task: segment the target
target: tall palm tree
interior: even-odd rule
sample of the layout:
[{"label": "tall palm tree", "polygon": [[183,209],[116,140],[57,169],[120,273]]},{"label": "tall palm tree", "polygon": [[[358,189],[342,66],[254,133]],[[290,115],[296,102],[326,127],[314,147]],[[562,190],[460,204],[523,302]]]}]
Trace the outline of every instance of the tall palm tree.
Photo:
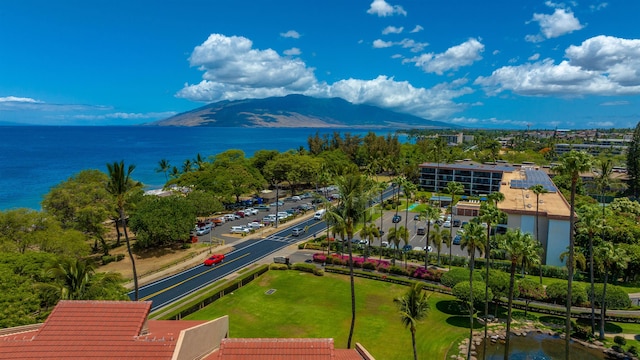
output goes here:
[{"label": "tall palm tree", "polygon": [[355,326],[356,314],[355,291],[353,268],[353,262],[352,241],[354,232],[357,224],[362,219],[362,215],[366,208],[367,197],[365,196],[366,190],[366,178],[360,174],[354,173],[350,173],[336,178],[336,183],[340,196],[340,200],[336,207],[327,212],[326,216],[334,221],[334,223],[340,223],[344,225],[347,236],[347,242],[349,258],[351,301],[351,305],[352,315],[347,345],[350,349]]},{"label": "tall palm tree", "polygon": [[437,166],[435,177],[435,192],[438,196],[439,202],[439,208],[442,208],[440,197],[439,190],[440,192],[439,183],[439,168],[442,161],[442,153],[444,149],[447,145],[446,141],[443,137],[437,136],[434,140],[433,144],[434,152],[433,152],[436,158]]},{"label": "tall palm tree", "polygon": [[568,275],[568,284],[565,327],[566,334],[565,339],[565,360],[569,360],[570,354],[571,315],[572,284],[574,271],[573,264],[575,236],[575,197],[577,190],[577,184],[580,177],[580,173],[591,170],[592,158],[589,154],[572,150],[561,158],[561,162],[553,171],[570,177],[571,181],[570,208],[570,222],[569,227],[570,231],[569,246]]},{"label": "tall palm tree", "polygon": [[195,160],[194,158],[194,163],[197,167],[197,170],[200,171],[204,170],[205,160],[199,152],[196,156]]},{"label": "tall palm tree", "polygon": [[408,228],[408,219],[409,203],[412,196],[417,190],[417,189],[416,185],[409,180],[410,179],[405,178],[402,184],[402,187],[407,201],[405,211],[405,228],[409,229]]},{"label": "tall palm tree", "polygon": [[[383,228],[383,220],[384,202],[383,204],[384,198],[383,200],[384,191],[389,187],[388,183],[384,182],[378,182],[377,185],[377,190],[379,191],[380,197],[380,204],[379,202],[380,210],[380,220],[379,233]],[[382,236],[380,236],[380,245],[382,249]],[[382,251],[380,251],[380,261],[382,258]]]},{"label": "tall palm tree", "polygon": [[[455,181],[452,181],[447,184],[446,192],[451,195],[450,211],[451,217],[451,229],[453,229],[454,216],[453,211],[453,206],[455,202],[455,195],[459,195],[464,193],[464,187],[462,184]],[[449,269],[451,269],[452,255],[452,246],[449,246]],[[455,232],[451,230],[451,238],[455,237]]]},{"label": "tall palm tree", "polygon": [[127,205],[127,201],[129,196],[133,191],[141,188],[142,184],[131,179],[131,174],[135,169],[135,165],[130,165],[125,168],[124,161],[111,163],[107,164],[109,180],[106,186],[109,193],[115,198],[116,206],[119,218],[118,221],[121,223],[125,237],[125,240],[129,257],[132,264],[132,268],[134,283],[135,301],[138,301],[139,289],[135,260],[132,251],[127,229],[125,209]]},{"label": "tall palm tree", "polygon": [[[475,263],[475,255],[477,250],[482,254],[485,248],[483,240],[484,240],[484,227],[480,224],[476,222],[472,222],[464,226],[465,231],[462,236],[460,245],[462,250],[467,249],[470,258],[469,263],[470,274],[469,278],[470,286],[470,300],[469,309],[470,327],[469,344],[471,344],[473,340],[473,317],[474,313],[473,296],[473,274]],[[469,346],[467,358],[470,359],[471,355],[471,346]]]},{"label": "tall palm tree", "polygon": [[494,203],[492,204],[496,207],[498,207],[498,203],[499,203],[505,200],[505,198],[504,194],[498,191],[495,192],[492,192],[492,193],[488,195],[488,200],[489,200]]},{"label": "tall palm tree", "polygon": [[449,230],[445,229],[441,229],[439,225],[435,223],[433,232],[431,232],[430,236],[430,240],[437,252],[437,266],[440,266],[440,256],[443,243],[447,244],[447,246],[451,247],[451,239]]},{"label": "tall palm tree", "polygon": [[520,229],[509,229],[505,235],[500,238],[500,244],[499,249],[506,254],[507,258],[511,262],[510,273],[509,291],[508,296],[508,311],[504,359],[507,360],[509,354],[510,334],[512,314],[512,306],[516,268],[519,262],[521,262],[523,258],[536,256],[536,254],[529,253],[530,246],[528,243],[532,242],[533,239],[530,233],[522,233]]},{"label": "tall palm tree", "polygon": [[369,252],[370,246],[373,243],[374,239],[380,237],[379,231],[376,225],[372,223],[367,226],[364,226],[362,230],[361,231],[361,236],[365,239],[367,240],[366,248],[365,253],[365,260]]},{"label": "tall palm tree", "polygon": [[417,282],[413,282],[406,294],[393,300],[398,307],[403,325],[409,328],[411,334],[414,360],[417,360],[417,354],[415,334],[416,334],[416,326],[418,322],[426,317],[430,307],[429,302],[429,298],[423,289],[423,285]]},{"label": "tall palm tree", "polygon": [[[540,201],[539,199],[541,194],[548,193],[548,192],[544,186],[540,184],[537,184],[529,188],[536,196],[536,204],[535,227],[535,239],[540,243],[539,230],[539,205]],[[542,284],[542,261],[540,261],[539,276],[540,284]]]},{"label": "tall palm tree", "polygon": [[165,177],[165,181],[168,182],[168,174],[171,169],[171,166],[169,160],[165,159],[161,159],[158,164],[158,169],[157,167],[156,172],[161,173],[159,172],[164,173]]},{"label": "tall palm tree", "polygon": [[192,171],[193,165],[193,163],[191,159],[187,159],[183,162],[182,171],[183,173],[187,173]]},{"label": "tall palm tree", "polygon": [[589,243],[589,258],[590,288],[591,290],[589,299],[591,306],[591,330],[592,334],[595,333],[595,310],[594,287],[594,238],[601,226],[601,219],[599,217],[599,208],[596,206],[587,206],[580,207],[578,210],[580,217],[578,224],[578,232],[587,236]]},{"label": "tall palm tree", "polygon": [[[488,292],[489,286],[489,278],[490,260],[491,246],[490,241],[491,233],[491,229],[494,224],[497,224],[502,216],[502,212],[497,207],[490,203],[482,203],[480,210],[480,220],[487,223],[485,247],[485,259],[486,265],[485,288],[485,309],[484,316],[485,314],[484,329],[484,337],[486,340],[488,333],[488,318],[489,304]],[[486,352],[487,341],[483,341],[483,357]]]},{"label": "tall palm tree", "polygon": [[395,265],[395,259],[398,258],[399,251],[400,241],[407,242],[409,235],[409,231],[403,226],[398,227],[389,228],[389,233],[387,236],[388,240],[393,242],[395,248],[393,262]]},{"label": "tall palm tree", "polygon": [[[431,227],[432,221],[435,222],[439,218],[440,212],[439,210],[429,205],[428,204],[423,213],[426,221],[427,230],[426,239],[426,245],[427,249],[431,240]],[[425,270],[428,265],[428,256],[425,256]],[[442,240],[439,243],[438,249],[441,249]]]},{"label": "tall palm tree", "polygon": [[604,331],[606,311],[606,288],[608,281],[609,274],[615,274],[615,271],[626,268],[630,258],[627,255],[625,250],[615,246],[609,242],[605,242],[596,248],[596,258],[599,265],[600,269],[604,274],[603,288],[601,304],[601,308],[599,332],[599,339],[604,341]]}]

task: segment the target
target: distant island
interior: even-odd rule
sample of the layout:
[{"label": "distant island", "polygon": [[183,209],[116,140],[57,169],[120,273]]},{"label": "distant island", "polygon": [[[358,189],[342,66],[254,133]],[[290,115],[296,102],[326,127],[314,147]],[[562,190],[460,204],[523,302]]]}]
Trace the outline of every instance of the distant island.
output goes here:
[{"label": "distant island", "polygon": [[449,129],[459,127],[443,122],[430,120],[407,114],[400,113],[369,105],[357,105],[340,98],[317,98],[295,94],[282,97],[273,97],[261,99],[249,99],[217,102],[155,122],[144,124],[150,126],[228,127],[271,127],[294,128],[392,128],[396,129],[401,128]]}]

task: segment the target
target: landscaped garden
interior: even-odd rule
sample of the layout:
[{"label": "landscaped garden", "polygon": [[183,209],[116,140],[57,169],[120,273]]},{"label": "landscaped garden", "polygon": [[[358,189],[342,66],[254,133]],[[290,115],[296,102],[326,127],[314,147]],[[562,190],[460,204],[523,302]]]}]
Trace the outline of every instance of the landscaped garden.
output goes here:
[{"label": "landscaped garden", "polygon": [[[346,348],[351,315],[349,277],[333,274],[315,276],[310,273],[295,271],[279,271],[271,270],[257,280],[186,318],[204,320],[230,315],[230,337],[295,337],[334,338],[336,348]],[[354,340],[367,348],[373,356],[379,359],[407,359],[412,357],[411,338],[409,330],[403,327],[393,299],[403,295],[407,290],[406,286],[356,277],[356,300],[357,304]],[[418,356],[424,359],[443,358],[448,354],[457,353],[457,344],[468,335],[468,315],[453,296],[435,293],[430,295],[430,309],[426,320],[418,324],[416,336]],[[268,294],[271,289],[276,290]]]}]

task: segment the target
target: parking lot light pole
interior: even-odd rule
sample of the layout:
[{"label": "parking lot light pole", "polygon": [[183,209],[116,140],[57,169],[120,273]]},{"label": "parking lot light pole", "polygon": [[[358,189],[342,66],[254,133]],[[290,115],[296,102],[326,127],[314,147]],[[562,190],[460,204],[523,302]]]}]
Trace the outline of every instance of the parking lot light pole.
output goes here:
[{"label": "parking lot light pole", "polygon": [[209,249],[209,254],[213,253],[212,252],[212,239],[213,227],[212,227],[209,233],[210,234]]}]

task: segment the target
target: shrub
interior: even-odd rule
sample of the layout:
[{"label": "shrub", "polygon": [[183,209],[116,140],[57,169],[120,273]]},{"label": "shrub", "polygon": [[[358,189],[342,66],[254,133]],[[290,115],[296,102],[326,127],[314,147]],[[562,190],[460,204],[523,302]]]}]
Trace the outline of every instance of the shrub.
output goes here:
[{"label": "shrub", "polygon": [[314,275],[319,276],[324,276],[324,270],[320,268],[315,268],[313,272]]},{"label": "shrub", "polygon": [[[457,284],[463,281],[469,281],[469,269],[465,268],[453,268],[442,275],[441,280],[442,284],[448,287],[453,288]],[[484,282],[480,271],[474,271],[473,277],[474,281],[479,281]]]},{"label": "shrub", "polygon": [[115,261],[120,261],[124,259],[125,257],[125,255],[123,254],[117,254],[115,257]]},{"label": "shrub", "polygon": [[364,269],[371,270],[375,270],[376,268],[376,264],[370,261],[369,261],[362,263],[362,268]]},{"label": "shrub", "polygon": [[297,270],[306,272],[313,273],[314,269],[316,269],[316,266],[312,264],[302,263],[295,263],[291,265],[291,267],[293,270]]},{"label": "shrub", "polygon": [[[562,304],[566,304],[567,290],[567,282],[559,281],[560,282],[555,282],[547,286],[546,291],[547,297],[555,303]],[[584,305],[588,300],[586,288],[584,284],[574,282],[572,290],[572,305]]]},{"label": "shrub", "polygon": [[577,324],[574,328],[574,336],[580,339],[587,340],[591,340],[593,337],[593,332],[592,334],[590,325],[585,325]]},{"label": "shrub", "polygon": [[633,355],[636,356],[638,355],[638,351],[636,347],[634,346],[630,346],[628,350],[627,351]]},{"label": "shrub", "polygon": [[389,273],[393,274],[400,275],[408,276],[409,273],[403,268],[395,265],[394,265],[389,268]]},{"label": "shrub", "polygon": [[288,265],[285,264],[273,263],[269,265],[269,269],[272,270],[287,270],[289,269]]},{"label": "shrub", "polygon": [[[629,297],[622,287],[617,286],[608,284],[606,290],[606,299],[605,299],[607,308],[614,309],[626,309],[631,306],[631,302]],[[595,284],[594,288],[594,292],[595,296],[594,300],[595,306],[602,307],[603,284]],[[590,286],[588,292],[590,295]]]},{"label": "shrub", "polygon": [[115,258],[113,256],[109,255],[105,255],[101,257],[102,265],[106,265],[110,263],[111,262],[115,261]]},{"label": "shrub", "polygon": [[626,345],[626,339],[622,336],[617,335],[615,336],[614,337],[614,343],[616,343],[618,345],[622,346]]}]

